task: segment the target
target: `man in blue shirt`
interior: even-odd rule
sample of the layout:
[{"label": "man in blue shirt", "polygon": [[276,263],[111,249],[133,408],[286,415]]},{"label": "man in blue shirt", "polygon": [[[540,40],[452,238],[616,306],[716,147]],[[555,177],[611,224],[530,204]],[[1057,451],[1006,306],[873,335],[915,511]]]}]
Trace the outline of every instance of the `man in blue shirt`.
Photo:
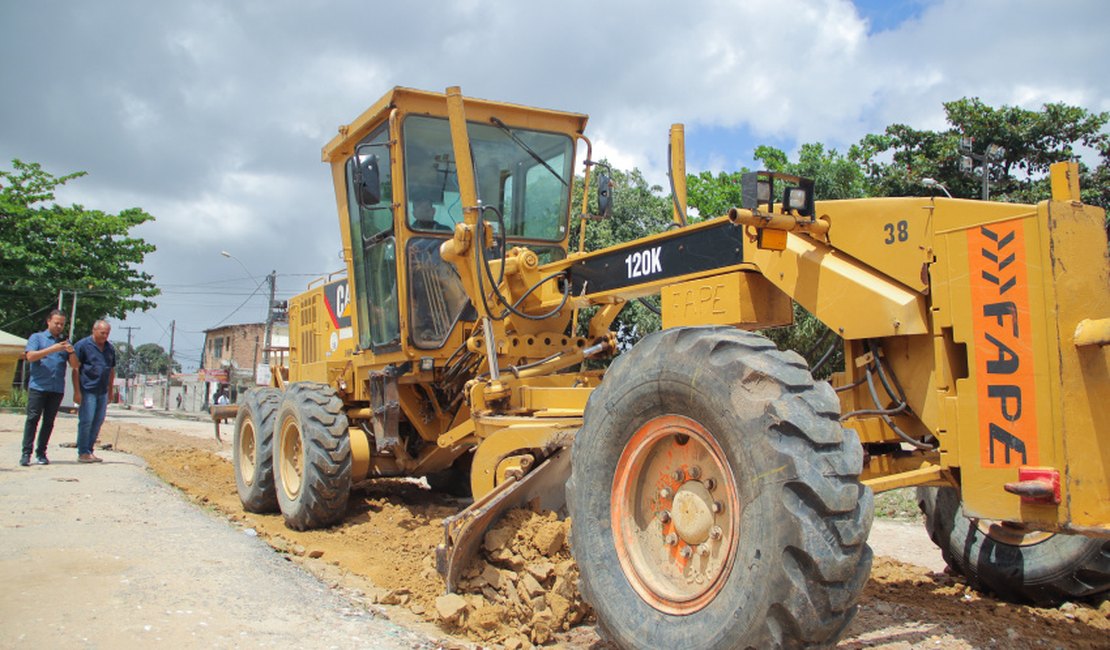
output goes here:
[{"label": "man in blue shirt", "polygon": [[[29,390],[20,466],[29,466],[31,454],[34,449],[37,464],[44,465],[49,464],[46,451],[65,388],[65,370],[67,361],[75,366],[76,362],[69,357],[74,348],[66,339],[64,332],[67,317],[60,311],[56,309],[51,311],[46,320],[46,330],[31,335],[25,348],[25,357],[30,364]],[[37,446],[35,441],[36,427],[38,431]]]},{"label": "man in blue shirt", "polygon": [[73,357],[78,363],[74,368],[74,401],[78,403],[78,434],[77,439],[78,463],[97,463],[103,460],[93,454],[93,447],[105,418],[107,403],[115,378],[116,352],[109,340],[110,326],[105,320],[97,320],[93,326],[91,335],[80,340],[73,347]]}]

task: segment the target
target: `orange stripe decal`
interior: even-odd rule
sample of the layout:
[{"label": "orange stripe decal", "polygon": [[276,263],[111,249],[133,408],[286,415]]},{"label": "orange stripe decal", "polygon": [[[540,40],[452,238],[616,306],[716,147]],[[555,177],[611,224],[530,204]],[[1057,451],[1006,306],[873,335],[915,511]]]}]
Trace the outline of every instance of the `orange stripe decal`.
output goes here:
[{"label": "orange stripe decal", "polygon": [[968,232],[970,277],[979,421],[981,463],[984,467],[1012,467],[1038,464],[1038,441],[1036,428],[1034,360],[1024,231],[1022,219],[983,226]]}]

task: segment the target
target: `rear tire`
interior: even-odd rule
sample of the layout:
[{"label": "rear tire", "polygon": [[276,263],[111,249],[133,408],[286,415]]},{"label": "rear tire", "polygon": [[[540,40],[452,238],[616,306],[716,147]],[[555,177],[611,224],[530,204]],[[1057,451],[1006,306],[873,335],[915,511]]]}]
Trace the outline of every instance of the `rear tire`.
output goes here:
[{"label": "rear tire", "polygon": [[1110,590],[1110,540],[1091,538],[1075,535],[1028,532],[1007,526],[974,521],[965,516],[958,491],[953,488],[918,488],[918,500],[926,519],[927,530],[950,568],[967,579],[973,588],[992,592],[1003,600],[1036,604],[1042,606],[1056,606],[1065,601],[1089,597]]},{"label": "rear tire", "polygon": [[281,403],[281,391],[275,388],[261,388],[248,391],[240,407],[236,418],[233,440],[233,460],[237,489],[244,510],[254,513],[274,513],[279,509],[274,483],[272,450],[275,415]]},{"label": "rear tire", "polygon": [[348,420],[342,409],[342,402],[332,387],[324,384],[302,382],[292,384],[286,392],[278,413],[273,451],[273,461],[277,499],[287,526],[298,531],[330,526],[344,517],[351,487],[351,448],[347,430]]},{"label": "rear tire", "polygon": [[582,595],[595,609],[603,633],[622,648],[670,648],[798,647],[833,644],[851,619],[870,570],[871,552],[866,543],[872,519],[872,493],[858,481],[863,451],[855,433],[839,426],[839,402],[828,384],[814,382],[803,359],[792,352],[780,352],[764,337],[730,328],[700,327],[668,329],[648,336],[616,360],[590,398],[572,449],[572,473],[567,487],[572,549],[580,569]]}]

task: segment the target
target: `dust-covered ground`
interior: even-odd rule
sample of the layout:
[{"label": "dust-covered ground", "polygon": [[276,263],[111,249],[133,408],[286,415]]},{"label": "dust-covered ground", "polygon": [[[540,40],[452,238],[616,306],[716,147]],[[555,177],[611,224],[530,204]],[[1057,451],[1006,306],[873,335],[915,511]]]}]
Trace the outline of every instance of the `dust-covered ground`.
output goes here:
[{"label": "dust-covered ground", "polygon": [[[280,515],[246,514],[240,507],[230,461],[229,427],[222,445],[211,436],[211,424],[108,417],[101,439],[145,459],[154,472],[198,503],[210,507],[239,526],[251,529],[278,551],[333,584],[343,585],[389,613],[390,619],[424,629],[438,625],[437,634],[457,639],[459,644],[516,648],[553,644],[574,648],[604,648],[595,631],[589,607],[580,601],[575,586],[577,571],[567,547],[568,524],[546,513],[515,512],[487,535],[480,561],[466,573],[461,596],[444,597],[442,581],[434,570],[434,547],[443,539],[442,521],[467,503],[432,493],[420,482],[392,479],[367,481],[353,492],[345,522],[328,530],[299,532],[285,528]],[[1110,601],[1068,604],[1056,609],[1011,605],[984,596],[968,588],[958,576],[882,556],[879,551],[856,618],[838,648],[1110,648]]]}]

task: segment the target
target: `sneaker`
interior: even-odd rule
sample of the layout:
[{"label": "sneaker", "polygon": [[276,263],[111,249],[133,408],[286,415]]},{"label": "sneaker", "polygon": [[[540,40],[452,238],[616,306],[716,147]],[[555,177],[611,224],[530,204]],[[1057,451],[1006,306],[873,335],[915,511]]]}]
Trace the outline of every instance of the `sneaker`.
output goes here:
[{"label": "sneaker", "polygon": [[50,461],[45,454],[37,455],[36,460],[36,464],[41,465],[49,465]]},{"label": "sneaker", "polygon": [[19,463],[20,466],[25,466],[25,467],[30,465],[30,454],[25,454],[21,456]]},{"label": "sneaker", "polygon": [[99,463],[104,461],[92,454],[81,454],[78,458],[78,463]]}]

